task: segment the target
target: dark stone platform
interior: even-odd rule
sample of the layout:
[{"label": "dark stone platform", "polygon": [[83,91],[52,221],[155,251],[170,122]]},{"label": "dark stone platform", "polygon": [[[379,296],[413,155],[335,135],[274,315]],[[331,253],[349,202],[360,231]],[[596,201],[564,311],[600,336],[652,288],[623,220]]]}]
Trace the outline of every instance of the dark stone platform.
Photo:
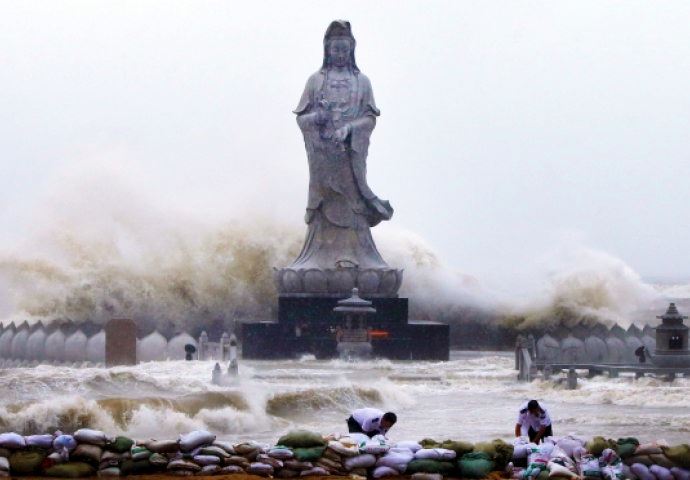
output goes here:
[{"label": "dark stone platform", "polygon": [[[269,359],[294,358],[302,354],[312,353],[318,358],[333,358],[338,356],[336,348],[335,328],[343,322],[333,311],[339,299],[318,297],[295,297],[283,296],[279,298],[278,322],[246,323],[242,325],[242,336],[243,358],[252,359]],[[370,298],[377,312],[367,317],[367,324],[377,333],[372,340],[373,356],[401,360],[449,360],[449,325],[433,322],[412,321],[408,323],[408,298]]]}]

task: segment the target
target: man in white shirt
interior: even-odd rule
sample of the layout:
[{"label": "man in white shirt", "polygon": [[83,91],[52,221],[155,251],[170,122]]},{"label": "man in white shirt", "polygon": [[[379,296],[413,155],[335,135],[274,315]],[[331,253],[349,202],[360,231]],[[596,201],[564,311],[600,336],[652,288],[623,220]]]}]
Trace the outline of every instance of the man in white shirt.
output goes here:
[{"label": "man in white shirt", "polygon": [[348,429],[350,433],[363,433],[370,437],[380,434],[385,436],[390,428],[396,423],[397,417],[394,413],[390,412],[385,413],[380,410],[373,408],[362,408],[354,411],[351,416],[347,419]]},{"label": "man in white shirt", "polygon": [[553,436],[552,425],[550,417],[548,412],[544,406],[539,404],[536,400],[531,400],[521,405],[515,428],[515,436],[519,437],[527,433],[531,442],[538,444],[543,438]]}]

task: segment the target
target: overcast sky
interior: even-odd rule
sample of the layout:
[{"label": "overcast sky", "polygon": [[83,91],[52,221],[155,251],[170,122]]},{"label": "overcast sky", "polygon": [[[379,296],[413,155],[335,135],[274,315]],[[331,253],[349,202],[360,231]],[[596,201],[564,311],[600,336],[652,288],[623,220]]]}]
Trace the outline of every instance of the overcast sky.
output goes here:
[{"label": "overcast sky", "polygon": [[308,175],[303,142],[292,113],[307,79],[322,63],[322,36],[331,19],[350,19],[357,42],[357,64],[371,80],[381,115],[372,139],[368,165],[369,185],[396,209],[392,224],[421,234],[450,267],[488,281],[497,275],[517,279],[544,255],[565,243],[576,243],[617,256],[646,278],[690,278],[690,1],[656,1],[352,2],[270,2],[87,1],[1,2],[0,12],[0,240],[11,243],[28,234],[48,191],[57,191],[66,176],[81,171],[106,171],[98,188],[109,189],[108,172],[116,171],[134,188],[156,198],[161,205],[221,221],[258,212],[302,225]]}]

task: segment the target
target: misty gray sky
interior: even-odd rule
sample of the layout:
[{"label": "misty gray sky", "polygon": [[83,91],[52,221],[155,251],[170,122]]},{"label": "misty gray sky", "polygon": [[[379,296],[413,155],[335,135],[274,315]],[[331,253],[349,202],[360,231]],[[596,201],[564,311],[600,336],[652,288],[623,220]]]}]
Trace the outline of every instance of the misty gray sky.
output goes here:
[{"label": "misty gray sky", "polygon": [[0,238],[7,245],[32,233],[37,214],[67,179],[86,171],[107,196],[111,183],[123,180],[164,207],[216,220],[240,219],[254,212],[302,225],[308,175],[302,139],[292,113],[308,76],[321,65],[323,32],[332,19],[350,19],[357,42],[357,65],[370,77],[382,115],[373,136],[368,165],[370,186],[397,209],[392,224],[420,234],[451,267],[485,280],[500,276],[518,281],[547,253],[566,244],[580,244],[618,257],[645,277],[690,278],[690,3],[685,1],[594,1],[562,2],[508,1],[500,2],[314,2],[100,1],[4,2],[0,4]]}]

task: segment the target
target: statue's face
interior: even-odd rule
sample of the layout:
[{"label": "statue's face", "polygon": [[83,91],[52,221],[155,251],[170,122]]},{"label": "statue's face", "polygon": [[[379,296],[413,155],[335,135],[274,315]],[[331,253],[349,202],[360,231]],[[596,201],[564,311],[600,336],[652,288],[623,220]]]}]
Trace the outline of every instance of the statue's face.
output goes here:
[{"label": "statue's face", "polygon": [[351,53],[351,49],[350,42],[346,39],[336,39],[331,41],[328,47],[328,53],[331,65],[338,67],[344,67],[349,64]]}]

